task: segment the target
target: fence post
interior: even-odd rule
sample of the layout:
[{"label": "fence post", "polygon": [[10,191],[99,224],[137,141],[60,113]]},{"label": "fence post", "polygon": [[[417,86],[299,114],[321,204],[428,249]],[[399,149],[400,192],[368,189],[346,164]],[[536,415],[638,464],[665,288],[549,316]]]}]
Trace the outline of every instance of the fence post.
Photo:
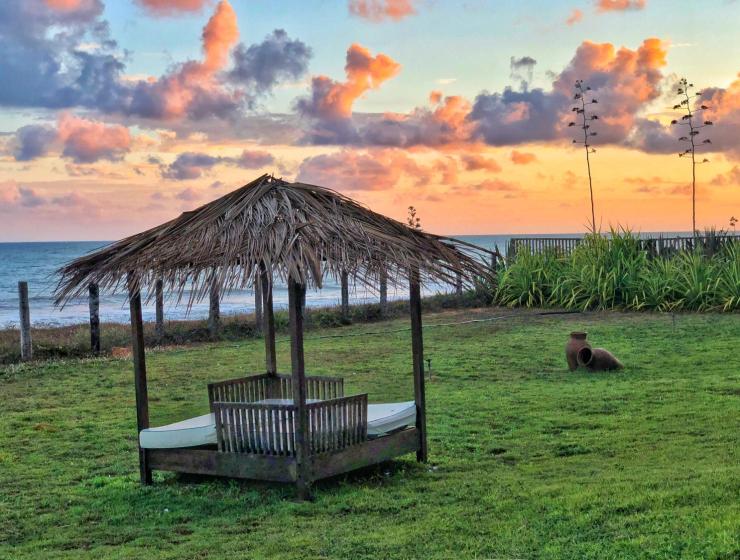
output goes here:
[{"label": "fence post", "polygon": [[21,355],[23,361],[32,359],[32,348],[30,312],[29,306],[28,289],[28,285],[26,281],[18,281],[20,321]]},{"label": "fence post", "polygon": [[219,292],[219,288],[215,281],[211,285],[209,295],[209,307],[208,328],[211,335],[214,336],[218,335],[220,328],[220,315]]},{"label": "fence post", "polygon": [[385,317],[387,314],[387,306],[388,308],[387,295],[388,283],[387,270],[383,268],[380,273],[379,293],[379,297],[380,313],[381,317]]},{"label": "fence post", "polygon": [[88,287],[89,297],[89,304],[90,336],[91,350],[93,354],[99,354],[101,349],[100,327],[99,310],[99,287],[97,283],[90,283]]},{"label": "fence post", "polygon": [[348,275],[347,271],[342,271],[341,276],[341,317],[343,321],[349,321],[349,294],[348,279]]},{"label": "fence post", "polygon": [[157,279],[155,285],[155,334],[158,340],[162,340],[164,336],[164,312],[163,279]]},{"label": "fence post", "polygon": [[258,271],[255,274],[254,288],[255,304],[255,333],[259,335],[262,331],[263,315],[263,299],[261,279]]}]

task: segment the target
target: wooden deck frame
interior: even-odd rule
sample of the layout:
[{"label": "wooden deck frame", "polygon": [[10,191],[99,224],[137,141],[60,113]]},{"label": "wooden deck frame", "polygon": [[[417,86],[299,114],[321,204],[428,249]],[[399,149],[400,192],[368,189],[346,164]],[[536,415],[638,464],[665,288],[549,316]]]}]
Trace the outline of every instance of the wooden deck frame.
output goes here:
[{"label": "wooden deck frame", "polygon": [[[257,448],[225,446],[222,440],[214,448],[139,449],[140,477],[142,484],[152,484],[152,470],[161,470],[280,482],[290,482],[296,485],[299,499],[310,499],[312,482],[415,452],[419,462],[427,461],[426,413],[423,362],[422,316],[419,273],[415,270],[410,273],[410,309],[416,426],[368,440],[366,420],[367,395],[344,397],[343,381],[329,377],[306,377],[303,342],[303,322],[305,287],[289,277],[289,306],[291,353],[291,376],[278,375],[275,348],[275,330],[272,299],[272,277],[263,265],[260,276],[263,308],[263,335],[265,339],[266,373],[251,377],[210,384],[208,388],[211,408],[216,414],[226,410],[226,420],[230,426],[242,425],[232,410],[239,409],[239,414],[260,409],[271,410],[285,410],[285,416],[274,416],[274,411],[262,417],[261,421],[271,428],[277,417],[294,425],[292,447],[282,447],[287,453],[254,453]],[[129,293],[137,416],[137,436],[149,423],[145,353],[140,292],[129,278]],[[330,426],[339,439],[331,444],[315,441],[317,424]],[[286,398],[288,391],[292,392],[293,405],[249,405],[249,399]],[[247,385],[257,383],[258,393],[248,396],[249,389],[232,390],[243,381]],[[322,403],[307,403],[308,398],[321,397]],[[288,411],[295,415],[288,420]]]}]

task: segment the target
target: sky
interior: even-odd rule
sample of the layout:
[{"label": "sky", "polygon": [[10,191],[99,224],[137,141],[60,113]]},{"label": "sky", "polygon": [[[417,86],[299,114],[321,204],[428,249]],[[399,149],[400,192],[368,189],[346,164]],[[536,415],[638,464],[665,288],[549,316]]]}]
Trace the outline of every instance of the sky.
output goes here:
[{"label": "sky", "polygon": [[[691,229],[692,163],[679,155],[687,146],[686,106],[695,112],[697,227],[729,228],[729,218],[740,214],[740,2],[731,0],[511,0],[2,0],[0,8],[0,241],[113,240],[144,230],[219,197],[265,173],[333,188],[401,221],[413,205],[425,230],[443,234],[567,233],[584,232],[592,219],[581,114],[574,111],[577,80],[586,87],[588,138],[597,226],[646,231],[686,231]],[[680,78],[694,84],[688,104],[681,105]]]}]

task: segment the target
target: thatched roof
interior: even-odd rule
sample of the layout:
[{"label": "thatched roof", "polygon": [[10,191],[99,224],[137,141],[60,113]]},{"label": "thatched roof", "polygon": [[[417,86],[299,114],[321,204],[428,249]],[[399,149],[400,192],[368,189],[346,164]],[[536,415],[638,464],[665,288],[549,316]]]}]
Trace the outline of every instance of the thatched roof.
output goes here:
[{"label": "thatched roof", "polygon": [[468,284],[488,274],[482,257],[486,250],[460,241],[423,232],[375,212],[335,191],[318,186],[288,182],[264,175],[245,186],[161,225],[124,239],[73,261],[59,270],[61,278],[55,294],[57,304],[62,305],[71,298],[85,294],[90,282],[112,291],[128,288],[129,282],[135,288],[150,289],[158,278],[164,281],[165,288],[181,297],[185,290],[191,290],[189,305],[205,297],[214,281],[221,292],[253,286],[261,262],[278,278],[286,281],[289,277],[313,287],[321,287],[325,276],[337,278],[343,269],[357,281],[376,286],[382,270],[386,270],[391,284],[408,278],[409,270],[419,268],[422,281],[454,282],[459,272]]}]

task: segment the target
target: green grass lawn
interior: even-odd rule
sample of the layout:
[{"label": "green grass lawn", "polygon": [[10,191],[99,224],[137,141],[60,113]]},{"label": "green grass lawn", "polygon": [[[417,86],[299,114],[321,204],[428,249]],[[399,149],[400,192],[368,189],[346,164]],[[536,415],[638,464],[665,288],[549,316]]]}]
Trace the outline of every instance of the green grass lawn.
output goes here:
[{"label": "green grass lawn", "polygon": [[[76,360],[0,369],[0,558],[214,558],[666,558],[740,558],[740,318],[736,315],[665,315],[612,313],[522,318],[425,330],[426,354],[432,361],[433,380],[427,384],[430,464],[420,465],[413,456],[317,484],[314,503],[296,503],[292,486],[222,480],[183,479],[169,473],[155,473],[155,485],[143,488],[138,482],[132,367],[128,360]],[[206,382],[262,370],[262,341],[249,340],[176,348],[149,354],[151,423],[158,425],[207,412]],[[344,375],[349,392],[369,392],[371,402],[412,399],[409,332],[378,336],[314,339],[315,331],[307,333],[306,356],[309,373]],[[586,329],[593,344],[611,349],[627,366],[617,373],[567,372],[563,350],[569,331]],[[424,316],[426,324],[501,314],[490,309]],[[371,325],[356,325],[323,333],[347,333],[404,327],[405,320]],[[280,370],[289,370],[288,344],[279,343]]]}]

